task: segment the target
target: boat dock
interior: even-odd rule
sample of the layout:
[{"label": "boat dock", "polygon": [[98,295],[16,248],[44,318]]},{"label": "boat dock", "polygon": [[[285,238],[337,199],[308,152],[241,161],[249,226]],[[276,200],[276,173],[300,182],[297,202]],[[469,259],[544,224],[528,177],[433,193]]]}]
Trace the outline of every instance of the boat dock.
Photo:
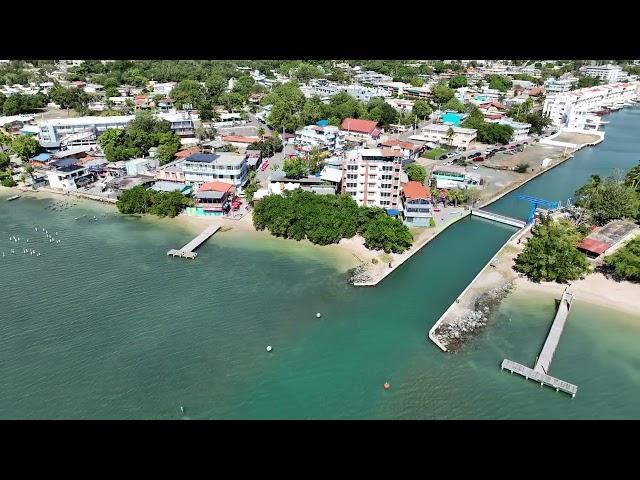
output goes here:
[{"label": "boat dock", "polygon": [[215,224],[208,227],[190,242],[178,250],[172,249],[167,252],[167,256],[177,256],[183,258],[195,259],[197,256],[197,252],[193,251],[196,249],[203,243],[216,233],[221,227]]},{"label": "boat dock", "polygon": [[478,209],[471,209],[471,215],[477,216],[495,221],[501,223],[505,224],[519,228],[523,228],[526,224],[526,221],[505,216],[484,210]]},{"label": "boat dock", "polygon": [[549,368],[560,339],[563,330],[567,320],[574,297],[567,287],[563,293],[552,325],[539,357],[536,360],[534,368],[532,369],[507,359],[504,359],[501,365],[501,370],[508,369],[512,374],[515,372],[527,379],[532,379],[538,382],[542,385],[548,385],[556,389],[570,394],[575,397],[577,390],[577,386],[548,375]]}]

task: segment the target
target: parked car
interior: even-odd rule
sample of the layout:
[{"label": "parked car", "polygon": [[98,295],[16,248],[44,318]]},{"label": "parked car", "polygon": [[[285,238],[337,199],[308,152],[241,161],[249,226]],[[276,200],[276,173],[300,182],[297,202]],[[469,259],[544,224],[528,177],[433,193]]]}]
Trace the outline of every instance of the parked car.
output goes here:
[{"label": "parked car", "polygon": [[480,152],[476,152],[472,154],[471,154],[466,158],[471,159],[481,156],[481,153]]},{"label": "parked car", "polygon": [[484,157],[480,156],[476,157],[474,157],[473,160],[475,162],[479,162],[484,161]]},{"label": "parked car", "polygon": [[506,151],[507,149],[507,147],[503,146],[501,147],[499,147],[498,150],[501,151]]},{"label": "parked car", "polygon": [[473,169],[476,170],[480,167],[477,165],[473,165]]},{"label": "parked car", "polygon": [[444,160],[448,158],[448,155],[446,154],[442,155],[439,158],[439,160]]},{"label": "parked car", "polygon": [[447,158],[451,158],[457,155],[456,153],[452,152],[450,154],[449,152],[446,156]]}]

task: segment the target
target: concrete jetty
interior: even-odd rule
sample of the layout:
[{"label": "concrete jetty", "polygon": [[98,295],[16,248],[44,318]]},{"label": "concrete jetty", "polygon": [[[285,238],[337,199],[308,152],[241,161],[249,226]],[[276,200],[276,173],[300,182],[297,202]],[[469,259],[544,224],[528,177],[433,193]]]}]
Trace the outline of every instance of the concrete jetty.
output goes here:
[{"label": "concrete jetty", "polygon": [[218,231],[221,227],[218,225],[213,224],[208,227],[190,242],[178,250],[174,249],[169,250],[167,253],[168,256],[177,256],[182,258],[195,259],[198,253],[194,251],[196,249]]},{"label": "concrete jetty", "polygon": [[526,224],[526,222],[522,220],[498,214],[484,210],[478,209],[471,209],[471,215],[492,220],[501,223],[505,224],[519,228],[523,228]]},{"label": "concrete jetty", "polygon": [[539,357],[537,359],[533,369],[504,358],[501,367],[502,370],[507,369],[512,373],[516,373],[528,379],[532,379],[538,382],[542,385],[548,385],[556,389],[570,394],[575,397],[577,390],[577,386],[548,375],[549,368],[570,311],[574,296],[567,287],[563,293],[552,325]]}]

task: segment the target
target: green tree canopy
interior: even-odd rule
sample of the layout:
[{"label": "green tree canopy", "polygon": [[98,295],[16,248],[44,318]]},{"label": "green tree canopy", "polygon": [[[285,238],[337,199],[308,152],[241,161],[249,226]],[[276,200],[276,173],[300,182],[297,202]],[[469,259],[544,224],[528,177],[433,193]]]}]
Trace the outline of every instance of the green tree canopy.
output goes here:
[{"label": "green tree canopy", "polygon": [[307,163],[302,158],[298,157],[293,157],[285,160],[283,166],[283,170],[287,178],[298,179],[308,175],[309,171]]},{"label": "green tree canopy", "polygon": [[562,283],[568,281],[577,279],[589,272],[589,266],[586,255],[578,251],[576,247],[582,237],[575,227],[569,222],[564,220],[558,221],[544,220],[541,224],[533,228],[533,236],[528,240],[522,253],[517,256],[515,264],[515,269],[534,281],[553,281]]},{"label": "green tree canopy", "polygon": [[22,135],[14,137],[11,143],[11,150],[19,157],[24,161],[28,160],[37,154],[40,149],[39,142],[34,138],[30,136]]},{"label": "green tree canopy", "polygon": [[416,163],[412,163],[408,165],[404,168],[410,181],[417,181],[423,184],[427,176],[426,168]]},{"label": "green tree canopy", "polygon": [[454,97],[454,91],[450,88],[443,82],[438,82],[431,90],[431,96],[434,102],[439,106],[444,104],[452,98]]},{"label": "green tree canopy", "polygon": [[450,88],[455,89],[467,86],[467,80],[465,76],[463,75],[456,75],[452,77],[451,77],[448,84]]},{"label": "green tree canopy", "polygon": [[576,191],[576,205],[585,208],[593,222],[597,225],[603,225],[612,220],[626,218],[633,219],[637,218],[640,205],[640,201],[637,191],[631,186],[625,185],[624,179],[613,176],[601,181],[598,176],[592,176],[591,180]]},{"label": "green tree canopy", "polygon": [[605,257],[605,264],[618,276],[625,279],[636,282],[640,281],[640,238],[636,237],[621,248],[611,255]]},{"label": "green tree canopy", "polygon": [[413,109],[413,113],[419,118],[423,120],[427,118],[431,115],[433,110],[429,104],[424,100],[416,100]]}]

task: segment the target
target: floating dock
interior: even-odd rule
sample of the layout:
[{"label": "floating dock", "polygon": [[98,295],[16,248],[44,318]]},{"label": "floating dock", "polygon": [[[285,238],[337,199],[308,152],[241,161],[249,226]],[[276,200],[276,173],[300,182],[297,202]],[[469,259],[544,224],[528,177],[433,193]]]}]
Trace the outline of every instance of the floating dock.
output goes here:
[{"label": "floating dock", "polygon": [[177,256],[182,258],[195,259],[197,256],[197,252],[193,251],[196,249],[203,243],[216,233],[221,227],[218,225],[211,225],[202,232],[190,242],[178,250],[172,249],[167,252],[167,256]]},{"label": "floating dock", "polygon": [[523,228],[527,223],[523,220],[517,219],[501,215],[491,212],[485,210],[477,209],[471,209],[471,215],[477,216],[495,221],[501,223],[505,224],[519,228]]},{"label": "floating dock", "polygon": [[533,369],[504,358],[501,366],[501,370],[507,369],[513,374],[514,372],[528,379],[532,379],[538,382],[542,385],[549,385],[557,391],[561,390],[575,397],[578,387],[567,382],[548,375],[549,368],[560,339],[562,332],[567,320],[574,297],[567,287],[563,293],[552,325],[539,357],[537,359]]}]

